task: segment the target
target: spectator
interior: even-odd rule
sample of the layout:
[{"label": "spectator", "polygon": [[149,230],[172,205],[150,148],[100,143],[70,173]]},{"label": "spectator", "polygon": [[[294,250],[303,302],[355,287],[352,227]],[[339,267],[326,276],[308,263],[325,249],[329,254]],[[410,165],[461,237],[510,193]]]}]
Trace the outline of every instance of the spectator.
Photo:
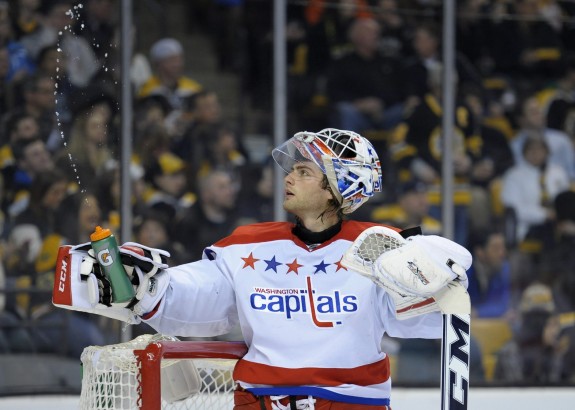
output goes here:
[{"label": "spectator", "polygon": [[540,252],[542,244],[549,243],[553,239],[552,224],[555,218],[555,212],[552,206],[553,201],[557,194],[569,188],[570,184],[568,175],[563,168],[552,162],[548,145],[540,133],[528,133],[522,148],[523,160],[508,170],[503,178],[501,196],[502,203],[514,211],[517,223],[515,236],[518,243],[527,239],[534,242],[537,247],[532,250],[536,253]]},{"label": "spectator", "polygon": [[[434,24],[429,22],[416,26],[413,35],[412,46],[414,50],[414,56],[406,60],[404,64],[405,76],[406,97],[412,100],[422,99],[431,92],[430,81],[430,76],[442,68],[441,45],[441,38],[439,28]],[[455,60],[456,80],[457,84],[470,84],[481,85],[481,78],[479,74],[464,56],[460,54],[456,54]]]},{"label": "spectator", "polygon": [[[518,82],[520,87],[531,87],[540,88],[547,78],[556,76],[562,56],[562,48],[560,34],[544,19],[540,6],[536,0],[519,0],[512,2],[495,2],[492,9],[491,20],[486,35],[486,43],[493,65],[492,72],[513,78]],[[504,18],[510,14],[518,17],[512,19]],[[502,37],[508,41],[501,41]]]},{"label": "spectator", "polygon": [[488,32],[489,24],[488,18],[492,2],[481,0],[464,0],[459,2],[457,6],[456,33],[455,35],[457,52],[465,56],[469,63],[476,67],[481,74],[488,77],[490,73],[491,59],[487,45],[485,33]]},{"label": "spectator", "polygon": [[482,318],[502,318],[508,313],[512,306],[512,277],[511,264],[508,258],[504,234],[486,227],[482,230],[474,232],[470,237],[469,245],[473,255],[473,264],[468,271],[469,285],[468,289],[474,316]]},{"label": "spectator", "polygon": [[404,229],[420,226],[424,234],[429,235],[438,235],[441,231],[441,223],[430,215],[430,204],[428,198],[428,187],[424,182],[416,180],[411,180],[401,185],[397,201],[392,204],[384,204],[373,209],[370,220],[380,223],[386,224]]},{"label": "spectator", "polygon": [[16,112],[6,119],[4,138],[4,143],[0,148],[0,168],[4,169],[5,167],[13,166],[15,162],[12,147],[17,141],[24,140],[28,140],[34,138],[39,138],[39,126],[35,117],[32,116],[23,112]]},{"label": "spectator", "polygon": [[188,98],[185,102],[184,109],[179,120],[181,122],[187,122],[186,128],[177,133],[172,132],[172,150],[180,156],[183,160],[194,163],[202,152],[200,139],[197,134],[199,130],[207,126],[215,126],[223,120],[221,103],[218,96],[214,91],[203,90]]},{"label": "spectator", "polygon": [[560,193],[555,197],[554,206],[556,218],[554,228],[554,242],[552,247],[542,255],[541,267],[540,268],[542,281],[552,287],[558,312],[563,313],[575,311],[575,254],[573,251],[575,248],[575,191],[565,191]]},{"label": "spectator", "polygon": [[146,206],[159,212],[163,213],[166,218],[171,221],[177,214],[185,212],[189,208],[195,203],[196,197],[193,193],[188,191],[189,186],[186,172],[187,164],[177,156],[170,152],[164,152],[145,168],[145,180],[149,185],[144,194],[144,198]]},{"label": "spectator", "polygon": [[41,24],[40,8],[42,1],[40,0],[17,0],[12,6],[11,12],[12,16],[12,20],[16,37],[19,38],[31,33],[39,29]]},{"label": "spectator", "polygon": [[[441,196],[441,173],[443,152],[442,131],[441,133],[442,113],[441,107],[442,101],[442,69],[430,71],[429,82],[431,92],[422,99],[402,122],[391,132],[390,151],[394,169],[397,174],[398,183],[403,183],[412,179],[418,179],[428,184],[430,205],[430,215],[441,221]],[[470,183],[472,164],[471,154],[467,143],[473,135],[473,123],[468,109],[459,103],[455,108],[455,112],[452,148],[454,175],[455,234],[454,239],[457,243],[465,244],[469,231],[469,208],[471,201],[471,194]]]},{"label": "spectator", "polygon": [[41,49],[50,45],[58,45],[62,51],[62,60],[66,67],[69,79],[73,86],[80,88],[86,87],[99,70],[101,66],[89,43],[83,38],[72,34],[72,28],[75,10],[73,0],[57,0],[53,1],[43,2],[41,9],[43,16],[41,20],[41,28],[21,38],[21,42],[35,60],[38,56]]},{"label": "spectator", "polygon": [[508,169],[514,164],[514,160],[510,145],[505,134],[498,129],[486,123],[484,93],[478,87],[467,85],[461,91],[463,103],[470,115],[471,131],[466,143],[472,163],[470,173],[470,179],[472,200],[469,207],[470,221],[470,231],[484,228],[503,216],[502,208],[497,200],[503,174]]},{"label": "spectator", "polygon": [[[114,231],[119,231],[121,223],[120,217],[121,201],[121,176],[119,163],[115,160],[106,163],[103,169],[96,178],[94,192],[99,200],[102,214],[102,220]],[[140,216],[146,209],[146,205],[144,199],[144,194],[146,186],[144,179],[144,168],[138,164],[133,162],[130,166],[131,192],[132,196],[131,203],[132,204],[131,211],[134,218]]]},{"label": "spectator", "polygon": [[33,60],[21,43],[17,41],[14,35],[9,15],[6,11],[0,10],[0,45],[5,46],[8,51],[10,68],[4,80],[10,82],[17,82],[21,80],[25,77],[34,73],[36,68]]},{"label": "spectator", "polygon": [[[35,325],[32,331],[40,353],[60,353],[76,359],[80,356],[84,348],[90,345],[102,345],[107,343],[107,334],[98,326],[98,322],[92,317],[79,312],[68,312],[54,307],[51,302],[51,292],[48,292],[44,300],[38,302],[34,308],[35,314]],[[90,235],[94,230],[95,226],[102,225],[101,214],[97,198],[91,193],[79,192],[67,197],[60,207],[58,223],[58,232],[59,236],[52,241],[50,249],[44,249],[47,262],[40,265],[42,269],[37,272],[38,277],[47,277],[51,279],[41,284],[41,288],[49,290],[53,289],[53,273],[55,268],[56,254],[60,245],[75,243],[84,243],[90,241]]]},{"label": "spectator", "polygon": [[552,383],[573,383],[575,380],[575,322],[569,313],[562,315],[553,315],[547,322],[543,334],[544,343],[551,352],[551,366],[549,380]]},{"label": "spectator", "polygon": [[40,137],[47,145],[52,152],[52,146],[59,146],[60,135],[57,124],[55,108],[55,99],[54,94],[56,89],[54,80],[48,75],[43,73],[39,73],[31,77],[27,77],[23,83],[23,88],[22,92],[23,100],[20,104],[16,106],[4,116],[4,120],[15,114],[24,113],[31,115],[36,118],[40,128]]},{"label": "spectator", "polygon": [[519,314],[512,340],[505,344],[497,354],[497,359],[494,374],[494,380],[498,382],[517,383],[550,383],[553,356],[550,344],[555,342],[544,336],[547,327],[555,309],[551,290],[546,286],[539,283],[533,283],[523,291],[518,308]]},{"label": "spectator", "polygon": [[412,28],[408,21],[401,13],[397,0],[380,0],[376,2],[378,7],[375,13],[375,17],[381,25],[380,47],[385,56],[393,58],[405,58],[413,53],[410,42]]},{"label": "spectator", "polygon": [[12,148],[15,160],[15,165],[3,169],[3,175],[5,187],[5,191],[4,196],[7,212],[10,217],[14,217],[24,209],[29,202],[29,192],[30,186],[33,180],[43,173],[54,169],[54,161],[44,142],[38,138],[32,138],[17,141]]},{"label": "spectator", "polygon": [[112,0],[86,0],[82,9],[78,9],[79,16],[73,27],[73,31],[75,35],[85,39],[87,43],[91,45],[92,49],[96,56],[101,62],[105,62],[107,57],[112,51],[112,47],[116,30],[118,30],[118,21],[117,17],[119,14],[117,8],[119,2]]},{"label": "spectator", "polygon": [[245,183],[239,194],[238,205],[238,214],[241,219],[241,225],[249,223],[262,222],[274,220],[274,179],[272,163],[267,161],[263,166],[254,166],[250,167],[253,175],[245,175]]},{"label": "spectator", "polygon": [[236,132],[226,124],[220,123],[209,126],[205,126],[197,130],[199,157],[191,162],[198,167],[193,166],[192,168],[198,171],[191,176],[194,177],[206,175],[211,169],[219,169],[228,172],[230,175],[237,176],[236,182],[241,183],[241,174],[248,162],[241,150]]},{"label": "spectator", "polygon": [[136,218],[135,217],[134,232],[134,241],[143,245],[153,248],[165,250],[170,253],[170,257],[169,262],[171,266],[175,266],[184,263],[188,261],[187,255],[181,244],[170,239],[171,232],[173,228],[168,218],[160,212],[149,210]]},{"label": "spectator", "polygon": [[[49,288],[53,277],[53,270],[39,272],[36,268],[46,263],[46,247],[52,248],[49,254],[55,256],[53,237],[57,232],[59,227],[57,219],[60,206],[67,194],[68,177],[55,169],[38,175],[32,182],[30,189],[30,200],[26,208],[13,219],[9,239],[9,248],[7,249],[5,263],[12,275],[18,275],[17,285],[21,287],[38,286],[42,285],[44,289]],[[22,312],[23,316],[29,317],[39,298],[43,300],[46,296],[32,293],[31,295],[22,294],[17,299],[17,311]]]},{"label": "spectator", "polygon": [[227,71],[232,72],[240,69],[240,53],[242,44],[241,42],[243,34],[243,12],[244,0],[216,0],[213,5],[211,16],[211,37],[217,61],[217,66],[220,71]]},{"label": "spectator", "polygon": [[326,0],[311,0],[304,10],[305,21],[307,28],[307,41],[309,48],[308,62],[311,72],[322,73],[328,68],[329,62],[340,57],[351,49],[350,40],[348,35],[350,28],[356,19],[366,19],[375,17],[370,11],[366,0],[336,0],[331,8]]},{"label": "spectator", "polygon": [[134,160],[145,168],[153,165],[163,153],[173,153],[170,149],[170,137],[164,125],[156,122],[150,122],[146,127],[141,129],[136,138],[134,149]]},{"label": "spectator", "polygon": [[2,291],[14,289],[9,284],[6,278],[4,266],[0,262],[0,354],[23,353],[35,352],[35,347],[29,332],[22,324],[21,318],[12,311],[6,308],[6,294]]},{"label": "spectator", "polygon": [[[167,117],[171,109],[170,107],[164,99],[160,97],[155,97],[150,97],[144,98],[135,102],[134,113],[134,124],[135,144],[137,145],[140,141],[140,135],[146,132],[149,127],[154,127],[156,126],[164,128],[167,134],[167,130],[165,123]],[[170,137],[168,133],[166,137]]]},{"label": "spectator", "polygon": [[523,150],[523,146],[528,136],[534,132],[540,134],[547,144],[549,151],[549,163],[552,163],[563,168],[571,180],[575,180],[575,148],[574,144],[564,132],[547,128],[546,129],[544,112],[541,105],[536,98],[532,96],[524,100],[519,120],[521,128],[511,142],[512,149],[516,163],[520,163],[524,161]]},{"label": "spectator", "polygon": [[0,44],[0,112],[6,112],[13,108],[14,104],[13,89],[12,85],[8,82],[6,80],[10,67],[10,59],[8,50],[6,46]]},{"label": "spectator", "polygon": [[160,96],[166,99],[172,110],[178,110],[182,108],[184,98],[191,96],[201,90],[202,86],[194,80],[184,75],[184,51],[182,45],[178,40],[171,38],[164,38],[155,42],[150,49],[150,60],[153,66],[154,75],[145,82],[138,93],[138,98],[143,98],[151,96]]},{"label": "spectator", "polygon": [[537,93],[537,97],[542,105],[547,128],[559,131],[569,135],[575,144],[575,56],[566,61],[556,82]]},{"label": "spectator", "polygon": [[74,172],[74,177],[80,190],[90,190],[94,188],[95,179],[98,174],[102,172],[107,163],[114,159],[113,153],[108,145],[109,122],[106,114],[96,111],[94,107],[90,109],[79,113],[74,118],[70,135],[69,144],[58,153],[56,157],[57,166],[65,172]]},{"label": "spectator", "polygon": [[17,233],[19,226],[32,226],[38,230],[39,236],[43,239],[48,235],[56,231],[57,225],[56,217],[60,206],[67,194],[68,178],[65,174],[56,169],[45,171],[38,175],[32,182],[30,186],[30,197],[28,205],[24,211],[16,216],[13,222],[12,233]]},{"label": "spectator", "polygon": [[373,19],[356,19],[350,27],[349,32],[350,43],[354,46],[352,51],[333,61],[328,69],[326,90],[329,101],[332,106],[335,127],[361,132],[372,129],[389,129],[398,123],[402,117],[404,108],[402,104],[404,98],[402,77],[398,62],[381,54],[379,47],[380,25]]},{"label": "spectator", "polygon": [[176,220],[174,234],[175,239],[181,243],[190,257],[200,257],[205,247],[215,242],[224,235],[230,234],[237,224],[236,207],[237,190],[232,178],[226,171],[214,170],[199,179],[198,188],[198,201],[191,207],[179,215]]},{"label": "spectator", "polygon": [[[48,76],[56,80],[55,84],[56,88],[54,91],[53,99],[55,100],[55,110],[58,115],[58,120],[63,128],[66,132],[71,122],[73,108],[71,103],[73,99],[72,97],[76,89],[69,81],[66,67],[59,63],[60,57],[57,45],[48,45],[40,50],[36,60],[38,73]],[[61,145],[56,144],[56,145],[50,149],[54,150]],[[53,141],[55,143],[60,141]]]}]

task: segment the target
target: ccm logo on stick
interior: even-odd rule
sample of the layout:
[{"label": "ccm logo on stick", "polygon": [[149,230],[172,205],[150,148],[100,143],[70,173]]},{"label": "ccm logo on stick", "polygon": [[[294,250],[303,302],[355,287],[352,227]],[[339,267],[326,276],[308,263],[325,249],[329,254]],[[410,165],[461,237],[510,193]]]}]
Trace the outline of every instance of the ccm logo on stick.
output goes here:
[{"label": "ccm logo on stick", "polygon": [[469,384],[469,352],[470,326],[468,322],[456,315],[448,315],[448,322],[446,329],[448,345],[449,361],[448,384],[449,410],[463,410],[467,409]]}]

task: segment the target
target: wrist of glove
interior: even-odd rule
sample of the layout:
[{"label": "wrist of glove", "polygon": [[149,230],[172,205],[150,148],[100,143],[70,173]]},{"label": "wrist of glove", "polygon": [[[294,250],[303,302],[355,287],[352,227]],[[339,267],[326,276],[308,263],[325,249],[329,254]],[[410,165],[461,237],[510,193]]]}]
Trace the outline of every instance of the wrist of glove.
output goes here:
[{"label": "wrist of glove", "polygon": [[80,268],[80,274],[83,280],[90,283],[89,296],[92,303],[98,303],[110,307],[131,309],[136,315],[140,316],[152,310],[163,296],[169,283],[169,277],[164,270],[168,267],[167,262],[170,254],[163,250],[152,248],[133,242],[126,242],[119,248],[120,256],[123,267],[134,288],[134,296],[130,301],[117,303],[113,297],[113,285],[94,256],[90,243],[82,244],[75,247],[71,251],[83,253],[83,259]]}]

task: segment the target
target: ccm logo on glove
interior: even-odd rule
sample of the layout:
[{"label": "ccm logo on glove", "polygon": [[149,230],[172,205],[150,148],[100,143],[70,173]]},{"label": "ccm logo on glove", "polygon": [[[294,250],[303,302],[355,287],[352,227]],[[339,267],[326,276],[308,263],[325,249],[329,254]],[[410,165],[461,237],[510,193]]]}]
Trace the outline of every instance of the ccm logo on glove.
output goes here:
[{"label": "ccm logo on glove", "polygon": [[60,246],[58,253],[58,263],[55,271],[57,276],[54,281],[53,298],[53,302],[67,304],[71,303],[72,298],[70,291],[70,281],[71,267],[70,246]]}]

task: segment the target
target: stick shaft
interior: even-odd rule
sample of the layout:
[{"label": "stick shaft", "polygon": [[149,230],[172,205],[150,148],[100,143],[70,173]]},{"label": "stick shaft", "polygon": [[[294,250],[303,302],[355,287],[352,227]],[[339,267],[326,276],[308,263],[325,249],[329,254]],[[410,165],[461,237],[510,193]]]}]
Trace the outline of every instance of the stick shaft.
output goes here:
[{"label": "stick shaft", "polygon": [[467,410],[468,406],[469,390],[469,369],[470,347],[470,314],[443,314],[442,362],[441,387],[441,410]]}]

